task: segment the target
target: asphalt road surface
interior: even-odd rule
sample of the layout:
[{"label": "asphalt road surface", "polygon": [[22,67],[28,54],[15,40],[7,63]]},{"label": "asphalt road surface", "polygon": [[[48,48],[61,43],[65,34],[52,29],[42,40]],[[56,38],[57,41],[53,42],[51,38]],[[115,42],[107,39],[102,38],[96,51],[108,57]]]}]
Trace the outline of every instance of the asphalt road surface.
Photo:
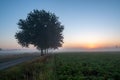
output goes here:
[{"label": "asphalt road surface", "polygon": [[9,61],[2,63],[0,63],[0,70],[2,70],[16,65],[23,62],[31,60],[35,58],[35,56],[30,56],[28,57],[24,57],[17,59]]}]

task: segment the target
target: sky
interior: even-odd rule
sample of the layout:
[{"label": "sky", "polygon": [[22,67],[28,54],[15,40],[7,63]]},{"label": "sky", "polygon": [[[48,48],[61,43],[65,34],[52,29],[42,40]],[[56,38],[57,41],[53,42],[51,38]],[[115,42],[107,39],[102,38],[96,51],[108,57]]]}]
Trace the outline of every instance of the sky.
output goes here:
[{"label": "sky", "polygon": [[17,43],[17,41],[14,36],[17,31],[19,31],[17,23],[18,23],[19,19],[24,19],[26,18],[28,13],[34,9],[42,10],[43,9],[47,11],[49,11],[56,14],[59,18],[59,20],[65,28],[63,32],[64,38],[63,50],[68,48],[71,49],[101,49],[108,48],[112,49],[117,47],[120,51],[119,45],[120,47],[120,0],[0,0],[0,48],[9,49],[19,49],[23,48]]}]

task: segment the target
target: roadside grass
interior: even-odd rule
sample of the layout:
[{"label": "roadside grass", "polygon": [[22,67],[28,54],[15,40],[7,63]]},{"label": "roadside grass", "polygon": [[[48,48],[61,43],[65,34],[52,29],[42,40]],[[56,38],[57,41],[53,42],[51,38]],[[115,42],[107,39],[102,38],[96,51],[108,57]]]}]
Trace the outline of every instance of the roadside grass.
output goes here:
[{"label": "roadside grass", "polygon": [[52,55],[44,55],[46,56],[41,56],[34,60],[27,62],[25,62],[16,66],[9,68],[5,70],[1,70],[0,73],[0,80],[54,80],[53,65],[54,64],[53,61]]}]

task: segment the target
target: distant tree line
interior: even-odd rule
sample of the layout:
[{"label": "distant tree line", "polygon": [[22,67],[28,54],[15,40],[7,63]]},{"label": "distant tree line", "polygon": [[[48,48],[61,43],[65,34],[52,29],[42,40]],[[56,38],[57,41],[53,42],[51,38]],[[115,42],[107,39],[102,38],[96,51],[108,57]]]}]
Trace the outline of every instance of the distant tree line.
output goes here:
[{"label": "distant tree line", "polygon": [[24,47],[29,47],[30,44],[34,45],[38,50],[41,50],[41,55],[46,54],[44,53],[48,53],[48,49],[57,49],[57,48],[62,46],[63,41],[63,37],[62,33],[64,29],[64,27],[58,19],[58,18],[54,13],[48,12],[44,10],[32,10],[34,11],[30,12],[25,20],[24,19],[20,19],[18,23],[18,24],[20,31],[19,31],[15,34],[15,38],[19,41],[17,42]]}]

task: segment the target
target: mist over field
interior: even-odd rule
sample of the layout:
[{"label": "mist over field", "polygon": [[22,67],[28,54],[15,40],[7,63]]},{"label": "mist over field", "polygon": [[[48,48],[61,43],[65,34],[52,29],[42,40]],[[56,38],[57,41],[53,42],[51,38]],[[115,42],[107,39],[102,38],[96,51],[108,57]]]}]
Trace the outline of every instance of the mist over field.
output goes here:
[{"label": "mist over field", "polygon": [[[111,48],[100,48],[92,49],[78,48],[60,48],[57,50],[52,50],[48,51],[51,53],[62,52],[120,52],[120,48],[118,47],[119,48],[113,47],[109,47]],[[4,49],[0,51],[0,55],[4,55],[9,54],[9,55],[12,54],[17,54],[30,53],[40,53],[40,51],[36,49]]]},{"label": "mist over field", "polygon": [[105,52],[103,51],[108,52],[114,51],[112,52],[117,51],[119,52],[120,50],[120,48],[115,48],[111,47],[113,48],[101,48],[91,49],[79,48],[62,48],[59,50],[55,50],[58,52]]},{"label": "mist over field", "polygon": [[37,52],[35,53],[40,53],[38,50],[34,49],[4,49],[6,50],[1,50],[0,53],[0,55],[6,55],[19,54],[29,53],[29,54],[33,53]]}]

